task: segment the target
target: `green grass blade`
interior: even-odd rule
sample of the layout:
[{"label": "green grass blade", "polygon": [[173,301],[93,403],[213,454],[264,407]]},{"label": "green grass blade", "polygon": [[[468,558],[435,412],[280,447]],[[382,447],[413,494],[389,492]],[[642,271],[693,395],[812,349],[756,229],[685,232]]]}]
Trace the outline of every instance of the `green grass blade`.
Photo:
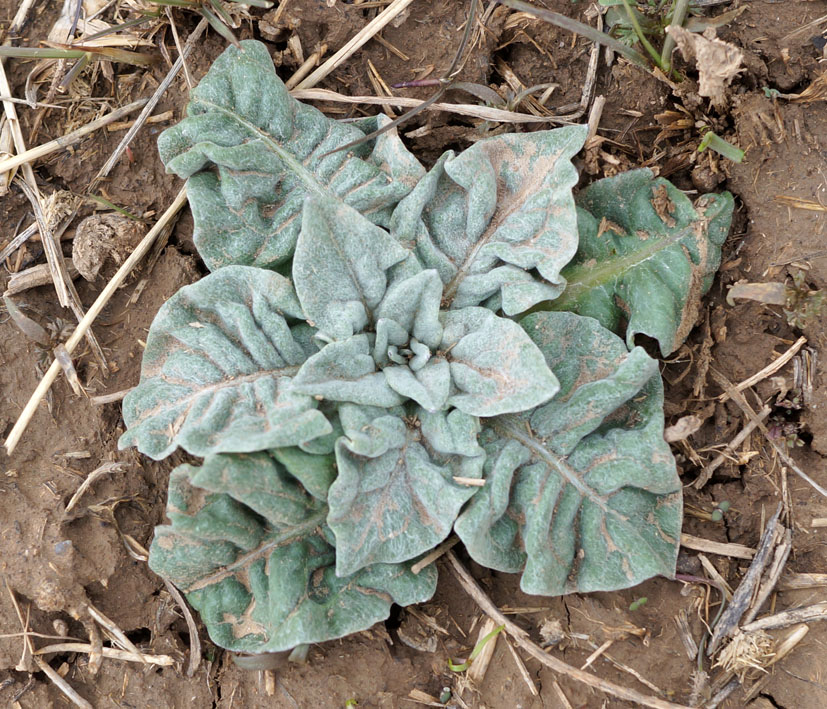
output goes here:
[{"label": "green grass blade", "polygon": [[567,30],[576,33],[610,48],[622,55],[631,62],[651,72],[651,70],[644,56],[636,51],[597,29],[561,14],[537,7],[521,0],[497,0],[503,5],[515,10],[523,12]]}]

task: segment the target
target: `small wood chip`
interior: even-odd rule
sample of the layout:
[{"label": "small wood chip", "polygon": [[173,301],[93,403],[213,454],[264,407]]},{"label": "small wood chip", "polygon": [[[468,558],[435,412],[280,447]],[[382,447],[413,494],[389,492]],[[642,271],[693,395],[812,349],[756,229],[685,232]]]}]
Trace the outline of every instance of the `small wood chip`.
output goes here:
[{"label": "small wood chip", "polygon": [[793,609],[782,612],[756,620],[743,627],[744,632],[750,632],[758,630],[768,630],[786,627],[798,623],[810,622],[827,619],[827,601],[815,604]]},{"label": "small wood chip", "polygon": [[749,560],[755,556],[756,550],[739,544],[717,542],[697,537],[683,533],[681,535],[681,546],[692,550],[716,554],[718,555]]}]

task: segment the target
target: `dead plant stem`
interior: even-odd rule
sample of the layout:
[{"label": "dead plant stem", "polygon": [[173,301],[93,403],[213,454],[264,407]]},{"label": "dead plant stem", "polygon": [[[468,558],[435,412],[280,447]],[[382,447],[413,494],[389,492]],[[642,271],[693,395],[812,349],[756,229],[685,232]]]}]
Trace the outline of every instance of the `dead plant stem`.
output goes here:
[{"label": "dead plant stem", "polygon": [[689,709],[688,707],[670,702],[623,687],[571,666],[543,650],[528,637],[528,633],[508,619],[489,598],[452,551],[445,554],[451,571],[465,590],[487,615],[499,625],[503,625],[516,644],[530,655],[555,672],[562,674],[589,686],[621,699],[655,709]]},{"label": "dead plant stem", "polygon": [[[75,348],[118,288],[137,264],[149,250],[157,237],[164,229],[167,223],[175,217],[186,201],[186,190],[182,189],[173,202],[118,270],[87,312],[65,344],[66,349],[70,354]],[[46,394],[61,370],[60,364],[55,360],[49,368],[23,410],[4,444],[9,455],[14,451],[42,399]]]}]

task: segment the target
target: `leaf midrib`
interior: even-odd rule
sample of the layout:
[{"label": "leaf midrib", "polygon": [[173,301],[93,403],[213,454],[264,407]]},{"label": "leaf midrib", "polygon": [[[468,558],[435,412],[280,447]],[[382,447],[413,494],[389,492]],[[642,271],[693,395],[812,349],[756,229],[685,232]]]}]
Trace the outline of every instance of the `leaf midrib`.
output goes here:
[{"label": "leaf midrib", "polygon": [[[184,396],[171,401],[165,401],[148,411],[143,411],[142,418],[146,420],[159,414],[165,410],[176,410],[185,405],[188,410],[196,399],[202,396],[211,396],[222,390],[236,387],[265,378],[277,378],[285,376],[293,376],[301,369],[298,364],[271,370],[260,370],[255,373],[232,378],[218,383],[199,388]],[[173,383],[171,379],[161,374],[157,378],[167,383]],[[189,383],[180,383],[179,386],[189,386]]]},{"label": "leaf midrib", "polygon": [[[589,292],[609,282],[614,278],[635,268],[664,250],[674,245],[691,233],[695,225],[694,222],[663,239],[655,239],[651,242],[641,242],[643,246],[624,255],[619,255],[600,264],[589,265],[582,263],[563,269],[561,274],[568,282],[564,292],[556,299],[548,305],[548,309],[558,311],[568,311],[575,310],[581,299]],[[636,238],[625,234],[622,238]]]},{"label": "leaf midrib", "polygon": [[[526,195],[532,196],[538,192],[537,186],[542,185],[544,177],[548,174],[557,170],[560,159],[566,155],[573,138],[562,146],[553,158],[551,167],[545,171],[531,170],[532,179],[523,185],[518,194],[513,195],[508,209],[501,213],[496,209],[491,221],[482,236],[472,248],[455,274],[445,286],[443,299],[446,303],[450,304],[456,296],[458,289],[478,255],[480,250],[490,242],[493,236],[507,219],[516,211],[520,211],[525,205]],[[497,205],[500,206],[501,200],[497,198]]]},{"label": "leaf midrib", "polygon": [[227,565],[205,577],[183,590],[188,594],[200,590],[234,575],[237,570],[248,566],[271,550],[284,545],[307,535],[324,523],[327,515],[327,508],[326,506],[303,522],[269,539],[261,544],[255,549],[239,557],[232,563]]},{"label": "leaf midrib", "polygon": [[532,435],[525,433],[525,421],[509,416],[491,420],[493,429],[505,437],[511,438],[526,447],[533,456],[543,461],[548,467],[556,472],[579,491],[582,496],[600,508],[605,518],[610,515],[624,525],[631,525],[632,530],[639,539],[657,556],[657,552],[646,539],[644,535],[640,534],[630,519],[609,506],[607,497],[599,495],[585,484],[565,463],[565,457],[554,455],[540,442]]},{"label": "leaf midrib", "polygon": [[331,191],[325,188],[307,168],[288,151],[286,150],[264,130],[244,118],[239,114],[213,102],[199,98],[199,103],[236,121],[250,132],[265,142],[276,155],[295,173],[308,189],[320,195],[336,196]]},{"label": "leaf midrib", "polygon": [[558,472],[565,480],[579,491],[581,495],[599,507],[606,514],[610,513],[626,523],[628,520],[610,507],[604,497],[597,494],[582,481],[579,476],[573,473],[570,467],[564,464],[564,457],[554,455],[532,436],[526,434],[523,428],[524,421],[514,422],[510,415],[492,420],[493,429],[505,437],[510,438],[525,446],[533,456],[542,460],[552,469]]}]

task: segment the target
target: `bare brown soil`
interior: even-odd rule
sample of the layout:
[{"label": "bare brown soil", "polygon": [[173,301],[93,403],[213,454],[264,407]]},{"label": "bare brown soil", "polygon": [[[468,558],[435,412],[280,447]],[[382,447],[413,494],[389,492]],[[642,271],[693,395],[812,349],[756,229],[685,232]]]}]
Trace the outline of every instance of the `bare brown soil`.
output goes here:
[{"label": "bare brown soil", "polygon": [[[463,688],[446,660],[467,656],[477,637],[481,614],[446,569],[436,597],[414,614],[401,609],[389,622],[350,638],[312,648],[306,664],[287,666],[273,674],[241,670],[203,633],[204,661],[194,677],[187,677],[188,628],[163,584],[127,546],[129,537],[148,547],[154,526],[163,521],[168,473],[181,457],[158,464],[116,446],[123,427],[119,402],[100,405],[75,396],[62,378],[39,409],[14,456],[0,458],[0,706],[34,708],[70,706],[42,672],[29,672],[12,593],[33,632],[89,638],[88,603],[103,612],[146,652],[172,655],[179,663],[163,669],[105,659],[95,675],[85,654],[60,653],[48,661],[94,707],[321,707],[416,707],[408,697],[413,689],[438,697],[444,687]],[[731,87],[727,107],[713,110],[695,94],[691,78],[675,93],[663,82],[628,64],[599,65],[595,92],[607,98],[599,135],[607,139],[585,153],[583,182],[630,167],[648,164],[686,190],[730,189],[737,197],[738,211],[719,275],[687,345],[664,368],[670,422],[692,412],[706,417],[705,426],[675,450],[687,486],[716,451],[744,426],[743,414],[731,403],[715,402],[720,389],[707,374],[709,364],[736,384],[768,364],[803,334],[812,353],[821,355],[826,342],[824,317],[793,328],[777,308],[749,301],[726,304],[727,286],[738,281],[783,281],[803,269],[810,289],[827,288],[826,212],[796,209],[775,199],[781,195],[827,204],[827,110],[824,103],[798,104],[765,96],[764,87],[788,94],[803,91],[827,66],[814,39],[825,24],[790,35],[827,12],[825,0],[735,2],[746,10],[718,34],[747,52],[747,68]],[[601,677],[651,695],[653,691],[606,658],[633,668],[674,702],[689,703],[693,668],[674,621],[685,610],[695,640],[718,609],[706,605],[703,588],[660,578],[623,592],[549,599],[522,595],[517,578],[469,565],[487,593],[536,639],[541,626],[558,620],[565,637],[550,650],[577,668],[607,639],[614,642],[591,667]],[[137,383],[145,332],[159,307],[174,291],[205,273],[191,245],[192,219],[185,212],[151,273],[144,267],[114,298],[94,327],[114,372],[104,379],[88,350],[74,360],[89,396],[117,392]],[[578,103],[592,47],[587,40],[531,19],[507,27],[508,10],[495,9],[460,78],[498,88],[505,84],[504,63],[526,84],[559,83],[547,105]],[[686,487],[685,533],[754,547],[784,491],[780,465],[757,432],[739,448],[740,459],[722,465],[702,490]],[[345,94],[375,94],[368,77],[368,61],[388,83],[444,73],[452,61],[469,3],[419,0],[401,22],[385,29],[381,36],[408,60],[373,40],[322,84]],[[237,34],[268,40],[283,79],[300,64],[286,40],[297,35],[307,55],[322,41],[332,54],[377,12],[341,2],[292,0],[275,25],[273,12],[254,11]],[[540,696],[531,696],[502,637],[483,682],[461,694],[463,706],[531,709],[563,706],[555,682],[574,708],[629,706],[524,660]],[[154,146],[157,135],[168,123],[144,127],[101,190],[108,200],[151,221],[169,205],[181,185],[165,173]],[[827,626],[816,622],[792,654],[770,670],[771,677],[751,706],[814,709],[827,706]],[[798,445],[791,449],[800,467],[827,485],[827,355],[818,356],[811,398],[798,409],[776,405],[769,424]],[[0,324],[0,435],[6,436],[42,375],[38,362],[50,360],[7,319]],[[827,571],[824,529],[810,527],[812,519],[827,517],[827,501],[788,470],[786,477],[794,542],[787,573]],[[101,131],[35,165],[44,195],[60,188],[81,194],[124,133]],[[401,130],[410,148],[427,164],[448,148],[462,148],[497,128],[439,113],[420,114]],[[112,107],[151,93],[168,68],[162,63],[150,72],[115,64],[114,84],[100,73],[84,75],[89,95],[109,98]],[[95,117],[100,104],[86,101],[46,114],[37,142],[45,142]],[[694,151],[700,136],[690,125],[701,118],[747,153],[741,165]],[[45,324],[72,320],[45,285],[17,297],[30,316]],[[14,187],[1,200],[4,245],[18,222],[31,223],[27,200]],[[62,3],[40,2],[24,34],[30,47],[46,36]],[[202,76],[226,43],[212,32],[200,42],[188,66],[195,79]],[[771,601],[778,610],[824,600],[825,588],[779,592]],[[90,471],[117,460],[123,469],[100,477],[68,514],[67,502]],[[171,110],[178,119],[186,103],[187,85],[181,77],[164,96],[156,112]],[[747,562],[709,554],[712,564],[736,588]],[[43,261],[39,242],[29,242],[22,257],[12,256],[1,273]],[[655,140],[664,127],[666,110],[689,115],[690,127]],[[7,63],[13,90],[20,97],[31,65],[14,59]],[[682,550],[679,568],[682,572],[703,575],[696,551]],[[547,0],[545,6],[581,18],[585,3]],[[87,306],[103,286],[103,275],[96,282],[75,281]],[[722,522],[711,522],[702,515],[724,499],[732,504]],[[75,227],[95,206],[86,201],[63,241],[68,257]],[[776,402],[779,382],[765,381],[756,388],[763,399]],[[0,25],[7,26],[19,3],[1,0]],[[337,118],[360,114],[353,109],[327,103],[321,107]],[[195,26],[191,16],[180,15],[178,28],[184,35]],[[25,136],[35,111],[20,107]],[[151,279],[136,302],[129,301],[143,277]],[[740,690],[721,706],[745,706]],[[401,90],[403,95],[426,98],[432,89]],[[477,102],[466,94],[451,91],[446,100]],[[445,632],[423,625],[422,614],[431,617]],[[792,384],[792,364],[778,374]],[[633,611],[629,605],[645,596],[648,602]],[[162,39],[176,57],[170,33]]]}]

